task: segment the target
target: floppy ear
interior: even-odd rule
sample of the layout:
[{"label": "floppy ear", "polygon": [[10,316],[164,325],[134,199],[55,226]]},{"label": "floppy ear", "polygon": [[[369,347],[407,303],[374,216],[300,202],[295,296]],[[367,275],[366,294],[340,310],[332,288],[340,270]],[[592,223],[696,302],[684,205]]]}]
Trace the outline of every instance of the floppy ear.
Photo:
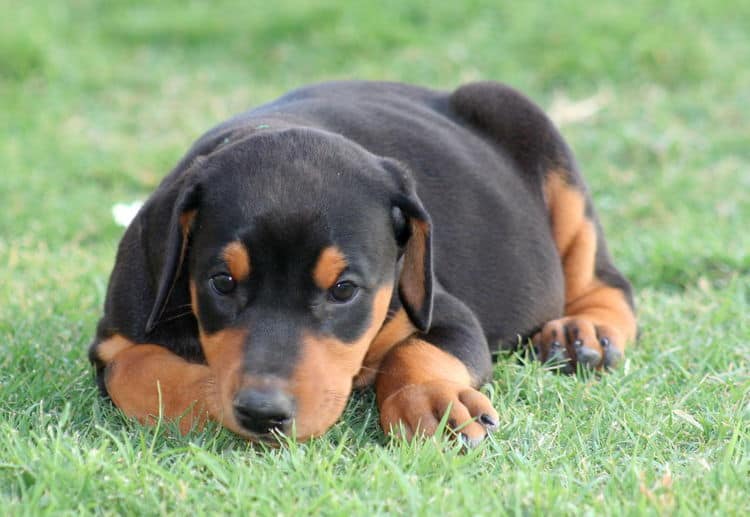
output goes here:
[{"label": "floppy ear", "polygon": [[[160,253],[163,260],[157,279],[156,296],[145,329],[146,334],[151,333],[158,324],[162,316],[179,277],[186,255],[190,231],[197,212],[200,196],[200,185],[191,177],[182,186],[175,200],[167,226],[165,242],[160,243],[152,242],[151,249],[146,253]],[[156,238],[164,238],[164,233],[160,231]],[[152,221],[152,224],[164,224],[164,222]],[[158,263],[158,258],[152,261]]]},{"label": "floppy ear", "polygon": [[404,166],[392,160],[384,160],[385,166],[397,181],[398,192],[392,199],[392,215],[396,237],[402,259],[402,264],[398,288],[401,302],[408,316],[419,330],[425,332],[430,328],[433,303],[433,286],[431,220],[423,205],[417,195],[411,176]]}]

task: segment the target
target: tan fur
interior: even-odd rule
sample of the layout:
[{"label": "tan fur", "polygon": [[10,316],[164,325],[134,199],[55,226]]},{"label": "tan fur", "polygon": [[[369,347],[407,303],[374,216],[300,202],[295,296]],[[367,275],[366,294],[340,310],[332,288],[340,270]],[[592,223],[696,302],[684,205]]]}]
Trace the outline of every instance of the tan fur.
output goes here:
[{"label": "tan fur", "polygon": [[379,332],[371,344],[367,352],[360,370],[354,380],[354,388],[360,388],[372,384],[374,381],[382,360],[393,347],[410,336],[415,333],[417,329],[413,325],[402,307],[396,313],[392,319],[387,322]]},{"label": "tan fur", "polygon": [[473,445],[483,439],[487,432],[485,426],[475,420],[486,414],[497,421],[498,415],[487,398],[472,387],[476,384],[467,368],[459,359],[429,343],[417,338],[410,338],[392,349],[382,364],[376,383],[376,389],[381,425],[386,432],[398,431],[401,425],[408,439],[417,434],[432,435],[436,430],[440,419],[448,411],[448,427],[463,434]]},{"label": "tan fur", "polygon": [[[199,337],[202,349],[212,375],[216,379],[215,383],[216,399],[213,416],[225,426],[239,434],[245,434],[242,427],[238,424],[234,416],[233,401],[235,394],[247,381],[242,371],[243,350],[247,334],[247,329],[226,329],[209,335],[199,328]],[[190,285],[191,303],[194,315],[198,318],[197,291],[195,283],[191,280]]]},{"label": "tan fur", "polygon": [[425,289],[424,290],[425,271],[426,240],[430,230],[429,226],[426,222],[417,220],[412,220],[411,225],[412,234],[408,242],[406,247],[401,275],[400,287],[402,295],[406,300],[410,301],[413,306],[418,309],[422,307],[424,303]]},{"label": "tan fur", "polygon": [[218,399],[215,416],[223,425],[240,434],[244,434],[243,428],[237,423],[234,414],[233,401],[237,392],[248,384],[242,368],[247,330],[243,329],[227,329],[211,334],[206,334],[201,329],[200,340],[205,357],[213,376],[216,380],[216,388]]},{"label": "tan fur", "polygon": [[467,386],[472,386],[472,378],[466,366],[454,356],[427,342],[417,338],[411,338],[392,349],[381,365],[381,371],[377,379],[376,388],[378,399],[385,399],[393,392],[408,384],[419,384],[435,380],[447,380]]},{"label": "tan fur", "polygon": [[118,333],[97,345],[96,353],[99,359],[106,364],[110,363],[114,358],[118,354],[123,350],[132,346],[134,346],[134,343]]},{"label": "tan fur", "polygon": [[181,214],[179,219],[180,225],[182,229],[183,238],[186,239],[189,234],[197,212],[196,210],[190,210]]},{"label": "tan fur", "polygon": [[313,278],[317,286],[323,289],[329,289],[335,284],[341,274],[346,268],[348,264],[342,251],[337,246],[331,246],[326,248],[322,251],[314,268],[313,273]]},{"label": "tan fur", "polygon": [[237,281],[244,281],[249,277],[251,270],[251,262],[249,253],[245,245],[239,241],[233,241],[226,246],[222,252],[222,256],[227,266],[232,277]]},{"label": "tan fur", "polygon": [[[182,417],[179,422],[180,432],[185,433],[194,427],[201,428],[215,408],[216,396],[214,378],[207,366],[189,363],[161,346],[145,344],[132,345],[120,349],[116,355],[105,354],[109,358],[105,380],[105,386],[113,402],[127,415],[136,419],[145,424],[153,424],[159,416],[172,420]],[[119,341],[123,343],[127,339],[120,337]]]},{"label": "tan fur", "polygon": [[374,297],[370,327],[354,343],[344,343],[332,338],[322,338],[310,335],[304,337],[302,353],[297,363],[289,385],[297,403],[297,412],[295,417],[296,435],[300,439],[321,435],[340,417],[352,388],[353,379],[360,370],[364,358],[370,345],[385,319],[392,292],[392,287],[381,287]]},{"label": "tan fur", "polygon": [[535,340],[542,345],[557,341],[566,345],[572,358],[574,351],[570,343],[566,343],[563,334],[564,325],[575,323],[584,346],[591,348],[603,357],[598,338],[607,337],[613,345],[621,351],[625,349],[626,343],[635,339],[636,331],[636,321],[634,313],[621,290],[606,285],[595,276],[597,244],[597,232],[594,222],[585,215],[586,200],[583,192],[566,181],[566,171],[553,171],[548,174],[544,187],[544,194],[549,212],[553,237],[561,259],[565,281],[565,318],[547,323]]}]

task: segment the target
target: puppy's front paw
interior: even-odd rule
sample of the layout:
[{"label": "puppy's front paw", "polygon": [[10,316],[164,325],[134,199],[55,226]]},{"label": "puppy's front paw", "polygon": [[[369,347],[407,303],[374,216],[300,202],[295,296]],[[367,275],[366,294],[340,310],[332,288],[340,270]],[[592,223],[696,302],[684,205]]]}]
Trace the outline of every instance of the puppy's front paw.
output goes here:
[{"label": "puppy's front paw", "polygon": [[407,439],[420,434],[426,436],[434,435],[443,416],[449,411],[447,425],[465,444],[472,447],[478,444],[497,427],[499,416],[486,396],[471,387],[447,381],[439,381],[408,385],[387,397],[380,405],[380,420],[382,428],[388,433],[395,434],[402,429]]}]

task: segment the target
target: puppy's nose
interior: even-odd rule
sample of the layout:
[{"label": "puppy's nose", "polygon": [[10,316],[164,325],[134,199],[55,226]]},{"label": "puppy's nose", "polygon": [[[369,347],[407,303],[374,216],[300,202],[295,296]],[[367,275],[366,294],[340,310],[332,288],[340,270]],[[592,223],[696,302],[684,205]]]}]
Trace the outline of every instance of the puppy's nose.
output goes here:
[{"label": "puppy's nose", "polygon": [[280,389],[265,387],[267,388],[247,388],[240,391],[236,396],[233,403],[235,414],[238,421],[245,429],[257,434],[266,434],[273,430],[287,431],[294,415],[295,405],[293,399]]}]

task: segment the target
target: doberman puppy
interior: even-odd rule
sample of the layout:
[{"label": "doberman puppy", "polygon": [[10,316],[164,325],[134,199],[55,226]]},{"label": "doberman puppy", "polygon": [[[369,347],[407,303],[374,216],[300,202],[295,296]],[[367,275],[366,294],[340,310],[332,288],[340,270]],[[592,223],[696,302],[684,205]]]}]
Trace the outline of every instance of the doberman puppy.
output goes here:
[{"label": "doberman puppy", "polygon": [[374,384],[383,430],[432,435],[447,410],[449,427],[473,445],[498,425],[498,414],[477,388],[490,378],[493,351],[531,341],[540,361],[556,360],[567,373],[577,368],[606,369],[618,362],[637,331],[630,285],[614,266],[586,188],[571,153],[552,123],[531,101],[509,87],[493,82],[470,83],[450,93],[394,83],[336,82],[302,88],[220,124],[198,140],[143,206],[121,240],[96,336],[90,350],[100,387],[125,414],[150,423],[158,415],[179,420],[183,432],[211,418],[246,438],[271,442],[278,431],[303,439],[323,434],[340,416],[352,389]]}]

